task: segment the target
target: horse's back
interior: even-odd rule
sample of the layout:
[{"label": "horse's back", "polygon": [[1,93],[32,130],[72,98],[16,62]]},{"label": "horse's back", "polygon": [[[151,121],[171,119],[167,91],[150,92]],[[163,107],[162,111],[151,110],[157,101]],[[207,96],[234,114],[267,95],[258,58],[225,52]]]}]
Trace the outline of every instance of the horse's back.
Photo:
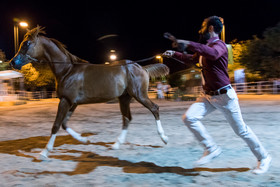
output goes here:
[{"label": "horse's back", "polygon": [[133,64],[133,61],[125,59],[124,60],[116,61],[113,62],[109,65],[112,66],[120,66],[124,65]]},{"label": "horse's back", "polygon": [[149,79],[147,72],[138,64],[134,63],[130,63],[133,61],[126,60],[122,60],[114,64],[108,65],[94,65],[88,64],[78,65],[74,67],[72,72],[65,80],[64,85],[61,85],[63,90],[62,92],[67,93],[72,98],[74,102],[79,104],[86,103],[91,103],[104,102],[118,97],[122,95],[126,90],[130,90],[130,93],[134,92],[143,87],[147,88]]},{"label": "horse's back", "polygon": [[118,97],[123,94],[127,86],[127,75],[126,70],[124,67],[120,66],[113,67],[103,66],[90,66],[84,70],[83,91],[86,96],[86,97],[94,99],[99,98],[103,100],[110,99]]}]

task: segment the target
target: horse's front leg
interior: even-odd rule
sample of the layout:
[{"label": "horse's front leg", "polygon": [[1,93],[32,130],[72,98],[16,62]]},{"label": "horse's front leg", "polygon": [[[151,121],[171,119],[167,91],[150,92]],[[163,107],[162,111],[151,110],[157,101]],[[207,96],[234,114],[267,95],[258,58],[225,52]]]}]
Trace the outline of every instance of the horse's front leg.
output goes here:
[{"label": "horse's front leg", "polygon": [[53,150],[54,143],[56,138],[56,135],[61,125],[63,124],[63,126],[65,125],[67,121],[70,117],[76,107],[77,106],[75,106],[71,108],[70,103],[64,98],[63,97],[60,101],[55,121],[52,128],[51,135],[51,136],[44,150],[40,153],[40,157],[39,158],[43,160],[47,159],[48,157],[49,152]]}]

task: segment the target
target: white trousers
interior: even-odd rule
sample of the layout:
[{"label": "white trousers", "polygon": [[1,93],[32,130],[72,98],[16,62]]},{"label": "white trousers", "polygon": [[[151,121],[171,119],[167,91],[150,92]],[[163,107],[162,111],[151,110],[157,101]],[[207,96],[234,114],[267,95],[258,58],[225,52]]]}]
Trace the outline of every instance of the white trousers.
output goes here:
[{"label": "white trousers", "polygon": [[227,120],[236,134],[242,138],[248,145],[251,150],[258,160],[260,160],[267,157],[268,153],[261,144],[259,140],[252,130],[244,123],[240,109],[239,105],[238,98],[234,89],[233,88],[228,90],[226,94],[223,94],[214,96],[210,96],[203,93],[197,100],[194,104],[193,103],[183,116],[183,120],[186,125],[204,147],[207,150],[211,152],[216,149],[217,145],[207,131],[204,126],[200,121],[204,117],[216,109],[220,110],[224,115]]},{"label": "white trousers", "polygon": [[164,95],[162,90],[157,90],[158,99],[164,99]]}]

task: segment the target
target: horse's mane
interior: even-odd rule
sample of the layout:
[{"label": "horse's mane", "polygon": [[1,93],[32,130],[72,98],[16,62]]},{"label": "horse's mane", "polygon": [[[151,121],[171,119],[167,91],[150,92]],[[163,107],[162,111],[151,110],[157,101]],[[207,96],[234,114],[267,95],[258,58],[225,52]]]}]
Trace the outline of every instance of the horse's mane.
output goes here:
[{"label": "horse's mane", "polygon": [[42,26],[36,25],[38,26],[32,29],[31,30],[27,29],[27,32],[24,37],[29,37],[29,36],[33,37],[37,37],[39,33],[40,34],[46,34],[45,30],[44,32],[45,27],[40,27]]},{"label": "horse's mane", "polygon": [[[82,59],[72,54],[67,50],[65,45],[59,41],[53,38],[49,38],[45,37],[46,38],[53,42],[61,51],[63,53],[71,60],[71,62],[88,63],[88,61]],[[28,30],[26,34],[25,33],[25,37],[30,37],[34,38],[37,37],[42,34],[46,34],[45,30],[45,27],[40,27],[42,26],[36,25],[38,26],[32,29],[33,30]]]},{"label": "horse's mane", "polygon": [[63,53],[68,57],[70,58],[71,62],[87,63],[89,62],[87,61],[82,59],[72,54],[67,50],[65,45],[59,41],[53,38],[47,38],[50,39],[62,52]]}]

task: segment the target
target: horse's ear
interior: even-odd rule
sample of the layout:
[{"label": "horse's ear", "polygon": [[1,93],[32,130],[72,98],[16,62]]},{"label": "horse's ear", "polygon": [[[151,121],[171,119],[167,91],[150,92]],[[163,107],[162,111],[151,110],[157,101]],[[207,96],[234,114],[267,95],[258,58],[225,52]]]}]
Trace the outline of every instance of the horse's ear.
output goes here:
[{"label": "horse's ear", "polygon": [[42,26],[37,25],[36,30],[34,33],[35,37],[36,36],[39,34],[46,34],[45,30],[44,32],[45,27],[40,27]]},{"label": "horse's ear", "polygon": [[38,24],[37,26],[34,33],[33,34],[33,38],[37,37],[40,31],[40,26]]},{"label": "horse's ear", "polygon": [[46,32],[44,30],[45,28],[38,25],[36,25],[38,26],[31,30],[27,30],[29,31],[27,32],[30,37],[32,37],[32,39],[34,39],[40,34],[46,34]]}]

